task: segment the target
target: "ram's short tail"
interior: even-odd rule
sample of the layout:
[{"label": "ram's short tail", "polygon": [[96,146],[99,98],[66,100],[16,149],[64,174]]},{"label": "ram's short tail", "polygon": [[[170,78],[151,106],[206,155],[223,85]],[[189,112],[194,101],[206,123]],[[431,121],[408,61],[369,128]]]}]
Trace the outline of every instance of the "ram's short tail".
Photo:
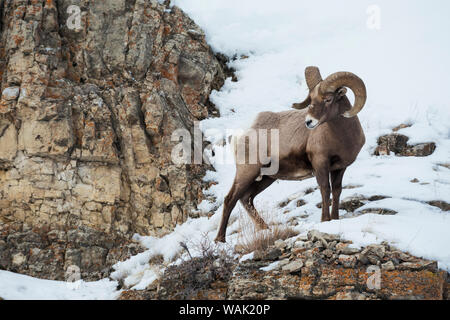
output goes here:
[{"label": "ram's short tail", "polygon": [[[237,148],[238,142],[242,135],[233,135],[229,137],[229,141],[228,141],[231,146],[234,157],[236,163],[236,165],[238,161],[237,152],[238,152]],[[255,177],[255,181],[260,181],[264,178],[261,175],[256,178]]]}]

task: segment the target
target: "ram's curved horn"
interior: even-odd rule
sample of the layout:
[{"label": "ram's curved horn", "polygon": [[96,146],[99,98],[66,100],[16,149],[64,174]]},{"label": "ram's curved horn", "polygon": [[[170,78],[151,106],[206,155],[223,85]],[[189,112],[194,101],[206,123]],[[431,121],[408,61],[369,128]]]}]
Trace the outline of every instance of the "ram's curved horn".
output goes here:
[{"label": "ram's curved horn", "polygon": [[[310,66],[305,69],[305,78],[309,91],[312,91],[322,80],[322,78],[318,67],[312,66]],[[303,109],[307,108],[311,103],[311,99],[309,95],[308,96],[304,101],[300,103],[296,103],[292,105],[292,108],[300,110]]]},{"label": "ram's curved horn", "polygon": [[361,111],[365,104],[367,98],[367,94],[365,84],[359,77],[354,74],[350,72],[336,72],[325,79],[320,85],[320,94],[330,93],[334,93],[338,89],[342,87],[346,87],[350,88],[353,92],[355,96],[355,101],[352,109],[348,111],[343,114],[345,117],[350,118],[355,116]]},{"label": "ram's curved horn", "polygon": [[308,96],[302,103],[294,103],[292,106],[292,108],[300,110],[303,109],[307,108],[311,103],[311,99],[309,95]]},{"label": "ram's curved horn", "polygon": [[306,82],[310,91],[312,91],[321,81],[322,83],[322,78],[318,67],[312,66],[310,66],[305,69],[305,76]]}]

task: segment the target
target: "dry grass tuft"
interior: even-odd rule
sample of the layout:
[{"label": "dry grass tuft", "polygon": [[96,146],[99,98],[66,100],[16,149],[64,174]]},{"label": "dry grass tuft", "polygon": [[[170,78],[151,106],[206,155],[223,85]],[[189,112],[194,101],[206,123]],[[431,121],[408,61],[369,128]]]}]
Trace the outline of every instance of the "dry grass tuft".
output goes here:
[{"label": "dry grass tuft", "polygon": [[256,231],[254,224],[244,211],[240,210],[239,224],[240,228],[240,232],[237,244],[234,251],[244,254],[258,250],[263,251],[274,244],[278,239],[284,240],[298,235],[298,232],[284,225],[275,223],[270,219],[270,215],[265,212],[260,212],[261,217],[264,219],[269,226],[269,230]]}]

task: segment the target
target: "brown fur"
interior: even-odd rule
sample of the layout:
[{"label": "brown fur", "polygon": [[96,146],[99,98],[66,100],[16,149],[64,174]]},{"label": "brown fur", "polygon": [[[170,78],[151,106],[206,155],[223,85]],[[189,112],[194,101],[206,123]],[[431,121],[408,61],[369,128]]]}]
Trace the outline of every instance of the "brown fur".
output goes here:
[{"label": "brown fur", "polygon": [[[352,106],[345,94],[347,90],[340,88],[334,93],[328,93],[324,96],[318,93],[318,86],[310,92],[311,107],[304,110],[291,110],[277,113],[269,112],[263,112],[258,115],[251,127],[253,129],[279,129],[279,170],[276,175],[260,177],[261,164],[236,164],[236,175],[231,190],[225,198],[222,219],[216,241],[225,242],[226,229],[229,217],[239,199],[258,228],[263,229],[268,227],[256,210],[253,203],[254,198],[278,179],[285,180],[302,180],[315,176],[319,185],[322,196],[322,221],[328,221],[332,219],[338,219],[339,199],[342,188],[342,178],[347,167],[353,163],[365,142],[365,137],[361,126],[358,117],[346,118],[342,116],[343,112],[350,110]],[[308,114],[320,122],[312,131],[305,126],[305,119]],[[242,137],[238,139],[237,144],[248,144],[247,140]],[[331,217],[329,210],[331,192],[333,197]]]}]

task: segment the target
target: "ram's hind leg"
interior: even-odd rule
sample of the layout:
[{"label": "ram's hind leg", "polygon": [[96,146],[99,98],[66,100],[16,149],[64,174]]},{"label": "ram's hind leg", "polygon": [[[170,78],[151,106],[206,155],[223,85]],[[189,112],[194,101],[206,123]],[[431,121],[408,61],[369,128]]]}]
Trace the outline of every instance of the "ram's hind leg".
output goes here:
[{"label": "ram's hind leg", "polygon": [[237,168],[235,179],[231,188],[224,200],[222,217],[218,233],[215,240],[217,242],[226,242],[226,231],[228,223],[229,218],[238,200],[242,198],[249,189],[259,174],[259,167],[254,165],[248,165],[244,166],[238,167]]},{"label": "ram's hind leg", "polygon": [[240,200],[241,203],[255,224],[257,230],[261,230],[269,228],[265,221],[261,217],[254,206],[254,198],[272,184],[275,180],[264,175],[260,181],[255,181],[249,188],[245,193]]}]

